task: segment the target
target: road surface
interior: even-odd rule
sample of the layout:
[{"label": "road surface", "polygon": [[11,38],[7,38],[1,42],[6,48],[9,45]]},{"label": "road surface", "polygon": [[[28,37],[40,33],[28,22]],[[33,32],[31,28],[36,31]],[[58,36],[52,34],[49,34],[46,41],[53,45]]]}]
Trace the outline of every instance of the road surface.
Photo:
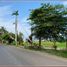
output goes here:
[{"label": "road surface", "polygon": [[1,45],[0,48],[0,65],[32,65],[37,66],[50,65],[67,65],[67,59],[65,59],[57,57],[44,53],[43,53],[36,51],[31,51],[26,49],[20,48],[13,46],[5,46]]}]

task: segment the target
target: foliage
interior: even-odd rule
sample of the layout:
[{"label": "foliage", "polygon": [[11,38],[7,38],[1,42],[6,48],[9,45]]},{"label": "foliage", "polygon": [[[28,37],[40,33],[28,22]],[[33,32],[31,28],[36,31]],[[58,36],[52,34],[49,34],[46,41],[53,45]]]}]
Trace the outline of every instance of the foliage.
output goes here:
[{"label": "foliage", "polygon": [[[55,41],[54,43],[58,40],[59,34],[60,33],[65,29],[63,28],[65,25],[66,20],[67,22],[67,18],[66,14],[67,16],[67,11],[65,7],[62,5],[55,5],[55,6],[48,3],[49,4],[42,4],[40,8],[35,9],[31,11],[29,19],[32,21],[30,23],[32,27],[33,34],[38,40],[39,38],[39,46],[41,46],[41,40],[44,39],[49,39],[47,38],[52,39]],[[55,45],[56,45],[56,44],[55,43]]]},{"label": "foliage", "polygon": [[[0,35],[1,33],[0,38],[0,42],[2,43],[11,44],[15,45],[15,34],[11,32],[8,32],[3,26],[0,30]],[[24,35],[21,33],[19,33],[18,38],[19,45],[20,44],[22,44],[23,40],[22,36]]]}]

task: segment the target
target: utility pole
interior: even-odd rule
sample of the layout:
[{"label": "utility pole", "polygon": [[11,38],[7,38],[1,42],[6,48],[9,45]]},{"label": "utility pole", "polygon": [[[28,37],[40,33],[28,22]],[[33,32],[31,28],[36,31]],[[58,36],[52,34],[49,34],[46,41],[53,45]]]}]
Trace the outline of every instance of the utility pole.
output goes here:
[{"label": "utility pole", "polygon": [[11,14],[15,16],[15,42],[17,47],[17,40],[18,30],[17,29],[18,21],[17,21],[19,13],[18,15],[18,11],[16,11],[13,13]]}]

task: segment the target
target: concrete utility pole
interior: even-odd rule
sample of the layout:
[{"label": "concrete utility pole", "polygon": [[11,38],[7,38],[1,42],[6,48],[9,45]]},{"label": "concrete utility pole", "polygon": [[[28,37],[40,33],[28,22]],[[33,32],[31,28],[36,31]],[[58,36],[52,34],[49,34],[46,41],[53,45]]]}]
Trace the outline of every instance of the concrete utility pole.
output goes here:
[{"label": "concrete utility pole", "polygon": [[18,21],[17,21],[19,13],[18,15],[18,11],[16,11],[13,13],[11,14],[16,16],[15,21],[15,41],[17,47],[17,36],[18,32],[17,27]]}]

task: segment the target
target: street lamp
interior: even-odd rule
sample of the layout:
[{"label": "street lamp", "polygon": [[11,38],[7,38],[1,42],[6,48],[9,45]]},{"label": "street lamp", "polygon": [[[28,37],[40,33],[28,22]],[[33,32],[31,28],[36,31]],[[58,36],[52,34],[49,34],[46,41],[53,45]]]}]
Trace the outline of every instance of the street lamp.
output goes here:
[{"label": "street lamp", "polygon": [[17,23],[17,18],[19,14],[18,15],[18,11],[16,11],[13,13],[11,14],[15,16],[15,42],[17,47],[17,33],[18,35],[17,26],[18,21]]}]

